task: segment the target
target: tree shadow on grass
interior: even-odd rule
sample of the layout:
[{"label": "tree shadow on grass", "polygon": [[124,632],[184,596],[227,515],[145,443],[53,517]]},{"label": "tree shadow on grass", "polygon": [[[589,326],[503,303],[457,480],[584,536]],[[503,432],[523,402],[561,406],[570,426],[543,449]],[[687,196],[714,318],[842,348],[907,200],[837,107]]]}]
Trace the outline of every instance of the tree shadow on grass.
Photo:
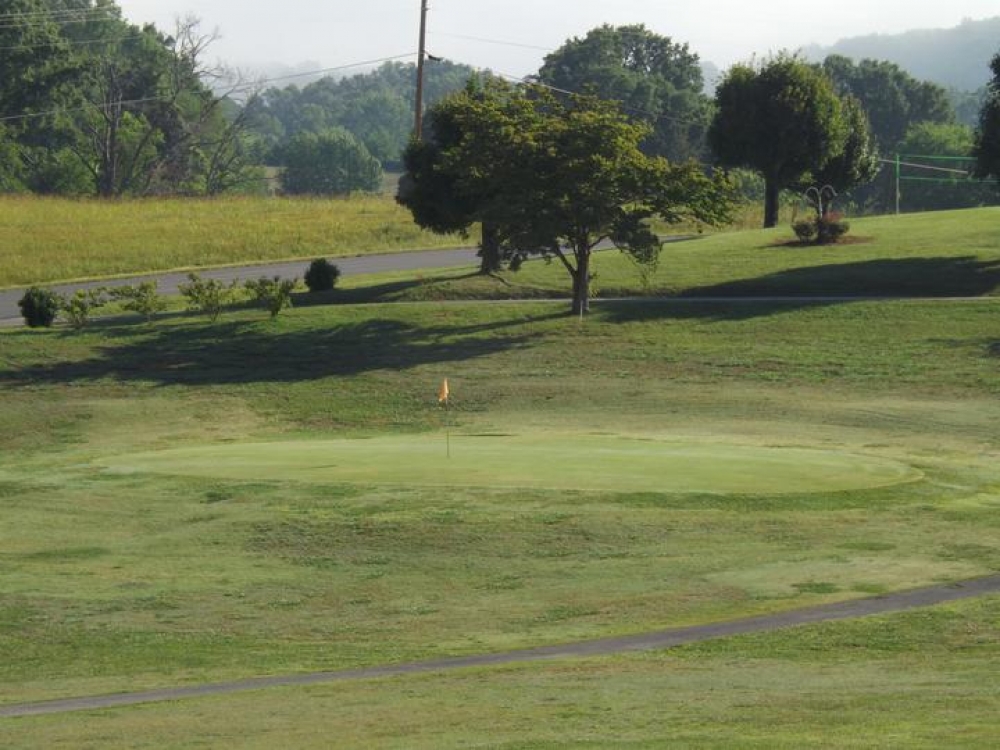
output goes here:
[{"label": "tree shadow on grass", "polygon": [[984,261],[974,256],[957,257],[932,257],[873,260],[787,269],[770,275],[686,289],[682,297],[829,296],[881,296],[926,297],[981,296],[1000,291],[1000,260]]},{"label": "tree shadow on grass", "polygon": [[980,297],[1000,292],[1000,261],[984,261],[972,256],[950,258],[923,258],[876,260],[790,269],[769,275],[684,289],[674,300],[638,300],[628,303],[608,303],[608,313],[615,323],[667,318],[680,319],[741,320],[790,312],[795,310],[851,303],[856,298],[915,298]]},{"label": "tree shadow on grass", "polygon": [[333,376],[349,376],[377,370],[404,370],[421,365],[470,360],[528,346],[536,335],[525,332],[505,333],[504,329],[524,325],[521,317],[475,325],[420,326],[398,320],[376,319],[324,328],[274,330],[267,321],[241,321],[140,328],[136,326],[110,326],[101,334],[106,343],[90,359],[31,365],[0,374],[0,384],[69,383],[103,380],[148,382],[160,385],[201,385],[298,382]]}]

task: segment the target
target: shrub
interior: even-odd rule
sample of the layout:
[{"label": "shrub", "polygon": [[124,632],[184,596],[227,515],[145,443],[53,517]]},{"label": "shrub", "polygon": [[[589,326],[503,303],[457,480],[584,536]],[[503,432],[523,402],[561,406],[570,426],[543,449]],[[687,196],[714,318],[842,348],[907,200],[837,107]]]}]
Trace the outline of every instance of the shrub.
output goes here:
[{"label": "shrub", "polygon": [[818,244],[829,244],[836,243],[844,235],[849,231],[850,227],[849,223],[843,221],[841,215],[832,213],[824,216],[817,221],[817,240]]},{"label": "shrub", "polygon": [[260,306],[268,310],[272,319],[276,317],[284,309],[292,306],[291,294],[297,284],[296,280],[281,279],[279,275],[272,278],[262,277],[257,280],[246,281],[245,286]]},{"label": "shrub", "polygon": [[72,327],[78,330],[83,328],[88,322],[93,310],[107,303],[107,291],[103,288],[77,290],[72,296],[60,298],[60,309],[65,315]]},{"label": "shrub", "polygon": [[813,241],[817,235],[817,226],[815,220],[804,220],[793,223],[793,229],[799,241],[803,243],[808,243]]},{"label": "shrub", "polygon": [[322,259],[313,260],[305,273],[304,280],[310,292],[319,292],[332,290],[340,276],[340,271],[337,265],[331,263],[326,259]]},{"label": "shrub", "polygon": [[145,317],[147,321],[151,320],[154,314],[165,309],[167,303],[158,292],[158,285],[156,281],[147,281],[134,286],[125,286],[113,288],[107,291],[111,299],[120,302],[123,310],[139,313]]},{"label": "shrub", "polygon": [[830,213],[821,217],[799,221],[793,224],[793,230],[801,243],[812,243],[820,245],[833,244],[849,231],[850,225],[842,219],[842,214]]},{"label": "shrub", "polygon": [[235,281],[228,285],[214,279],[203,279],[196,272],[188,275],[189,282],[179,285],[179,290],[186,299],[190,310],[206,313],[212,322],[216,321],[225,306],[233,301],[238,285]]},{"label": "shrub", "polygon": [[60,297],[51,290],[38,287],[30,287],[18,303],[25,321],[30,328],[51,327],[59,310],[60,304]]}]

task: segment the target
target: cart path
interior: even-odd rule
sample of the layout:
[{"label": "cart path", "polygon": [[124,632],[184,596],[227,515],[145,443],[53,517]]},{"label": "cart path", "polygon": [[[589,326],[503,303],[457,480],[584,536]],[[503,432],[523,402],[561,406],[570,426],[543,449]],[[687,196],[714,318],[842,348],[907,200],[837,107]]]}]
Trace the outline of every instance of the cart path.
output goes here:
[{"label": "cart path", "polygon": [[22,717],[78,711],[91,711],[141,704],[229,694],[270,688],[305,686],[346,681],[443,672],[466,668],[477,668],[550,660],[595,657],[642,651],[657,650],[744,634],[767,632],[798,626],[893,613],[986,595],[1000,593],[1000,574],[982,578],[887,594],[880,596],[812,607],[732,621],[658,631],[642,634],[547,646],[499,653],[448,658],[384,666],[307,674],[265,677],[197,686],[181,687],[112,695],[84,697],[14,705],[0,706],[0,718]]}]

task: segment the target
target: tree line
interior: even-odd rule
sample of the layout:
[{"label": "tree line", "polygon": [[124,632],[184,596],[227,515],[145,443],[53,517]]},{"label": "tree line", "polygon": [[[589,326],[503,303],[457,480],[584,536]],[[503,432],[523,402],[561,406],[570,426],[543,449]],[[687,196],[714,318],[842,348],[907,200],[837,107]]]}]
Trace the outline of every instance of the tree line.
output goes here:
[{"label": "tree line", "polygon": [[7,0],[0,15],[0,157],[0,190],[49,194],[90,194],[106,197],[159,194],[212,195],[228,191],[256,177],[242,110],[233,100],[211,89],[221,72],[206,66],[203,57],[213,36],[200,33],[196,20],[181,21],[169,35],[151,25],[137,26],[126,22],[114,0]]},{"label": "tree line", "polygon": [[[212,36],[201,34],[195,21],[184,21],[170,33],[126,22],[114,0],[9,0],[0,21],[0,190],[107,196],[172,194],[211,195],[234,190],[261,190],[264,165],[275,169],[288,193],[332,193],[379,189],[383,168],[397,170],[411,134],[415,72],[413,64],[389,63],[358,76],[323,79],[303,87],[259,89],[244,83],[221,90],[222,72],[203,63]],[[734,158],[732,133],[723,128],[727,106],[746,112],[769,102],[766,92],[735,94],[763,76],[763,63],[738,64],[725,74],[714,98],[706,94],[700,59],[689,47],[639,25],[603,26],[570,40],[546,57],[534,80],[543,86],[615,102],[624,116],[645,127],[638,146],[643,153],[681,163],[691,160],[750,169],[739,181],[746,196],[766,197],[772,213],[775,189],[799,189],[809,170],[791,180],[784,176],[795,164],[759,166],[759,159]],[[832,55],[819,65],[786,56],[767,75],[783,70],[821,81],[831,130],[823,143],[811,145],[809,159],[831,162],[825,174],[814,168],[813,178],[843,187],[854,169],[849,199],[865,211],[889,208],[895,190],[886,171],[867,183],[874,157],[903,153],[969,155],[976,146],[975,130],[958,122],[950,94],[938,85],[917,80],[893,63]],[[426,67],[426,100],[432,105],[463,89],[474,71],[465,66],[435,59]],[[968,191],[947,197],[943,188],[919,186],[912,191],[910,206],[986,201],[992,193]],[[836,151],[846,159],[840,176],[834,175]],[[782,125],[771,122],[766,126],[776,133]],[[790,145],[785,137],[770,142]]]}]

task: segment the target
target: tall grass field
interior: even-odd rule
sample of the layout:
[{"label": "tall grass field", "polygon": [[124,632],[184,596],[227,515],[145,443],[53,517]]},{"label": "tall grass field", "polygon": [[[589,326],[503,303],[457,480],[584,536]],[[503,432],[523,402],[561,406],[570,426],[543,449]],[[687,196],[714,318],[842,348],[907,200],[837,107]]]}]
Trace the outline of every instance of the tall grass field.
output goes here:
[{"label": "tall grass field", "polygon": [[8,196],[0,196],[0,288],[50,282],[169,270],[321,257],[333,257],[461,245],[461,238],[437,235],[419,230],[406,210],[396,205],[391,196],[357,196],[325,199],[261,197],[205,199],[169,199],[112,201]]},{"label": "tall grass field", "polygon": [[[789,246],[790,231],[721,235],[669,246],[649,287],[619,253],[601,253],[595,285],[604,296],[582,322],[562,302],[532,297],[566,293],[557,267],[533,260],[518,274],[483,281],[464,270],[354,279],[317,302],[304,294],[274,321],[259,310],[228,310],[217,323],[176,311],[152,320],[104,319],[81,330],[0,330],[0,705],[477,654],[730,620],[994,574],[1000,570],[1000,332],[995,211],[857,221],[854,244],[822,249]],[[249,692],[151,705],[0,720],[3,747],[666,747],[984,747],[994,743],[1000,706],[1000,596],[846,622],[812,625],[663,651]],[[814,298],[796,289],[866,290],[866,299]],[[447,409],[436,396],[445,377],[452,393]]]}]

